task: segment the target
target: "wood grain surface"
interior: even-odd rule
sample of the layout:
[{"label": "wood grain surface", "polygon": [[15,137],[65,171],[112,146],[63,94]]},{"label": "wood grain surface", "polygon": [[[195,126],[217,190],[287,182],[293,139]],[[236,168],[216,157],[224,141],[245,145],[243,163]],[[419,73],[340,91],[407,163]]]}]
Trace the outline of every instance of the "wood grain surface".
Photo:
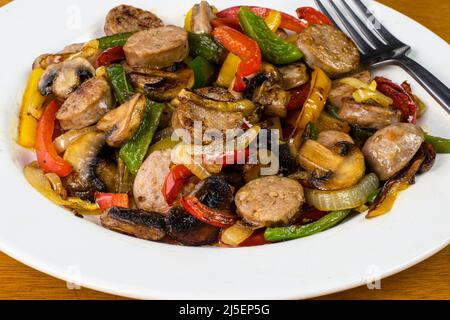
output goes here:
[{"label": "wood grain surface", "polygon": [[[443,299],[450,300],[450,246],[439,253],[427,260],[403,272],[381,281],[381,289],[370,290],[365,286],[320,298],[324,299]],[[122,298],[86,289],[70,290],[65,282],[51,277],[30,268],[0,253],[0,299],[122,299]],[[381,0],[381,2],[409,16],[427,27],[450,43],[450,1],[442,0]],[[10,2],[9,0],[0,0],[0,6]]]}]

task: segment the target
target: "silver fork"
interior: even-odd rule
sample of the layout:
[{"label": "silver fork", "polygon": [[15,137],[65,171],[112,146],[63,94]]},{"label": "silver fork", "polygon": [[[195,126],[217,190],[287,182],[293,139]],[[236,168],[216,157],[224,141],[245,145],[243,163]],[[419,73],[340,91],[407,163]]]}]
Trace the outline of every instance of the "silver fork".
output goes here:
[{"label": "silver fork", "polygon": [[[369,66],[377,65],[382,63],[387,64],[389,63],[398,65],[404,69],[430,93],[449,114],[450,112],[450,89],[445,85],[431,73],[419,64],[406,55],[411,50],[410,46],[403,43],[390,33],[375,17],[368,9],[361,0],[350,0],[363,12],[363,18],[355,12],[346,0],[337,1],[335,0],[315,0],[316,3],[320,10],[330,18],[336,26],[341,26],[356,43],[361,53],[361,59],[363,64]],[[343,5],[338,7],[337,2]],[[338,19],[334,19],[336,15]],[[329,4],[327,7],[325,3]]]}]

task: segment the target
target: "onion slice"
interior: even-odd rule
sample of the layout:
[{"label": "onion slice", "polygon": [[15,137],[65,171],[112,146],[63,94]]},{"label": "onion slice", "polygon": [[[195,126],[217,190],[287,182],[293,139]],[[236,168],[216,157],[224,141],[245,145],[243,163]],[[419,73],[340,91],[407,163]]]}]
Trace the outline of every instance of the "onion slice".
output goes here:
[{"label": "onion slice", "polygon": [[378,189],[380,183],[378,178],[373,172],[363,178],[358,184],[353,187],[337,191],[324,191],[309,189],[305,189],[305,194],[307,203],[322,211],[336,211],[356,208],[361,206],[366,203],[368,198],[374,191]]},{"label": "onion slice", "polygon": [[71,130],[56,138],[53,143],[54,144],[56,149],[59,154],[63,153],[69,146],[79,138],[84,135],[88,133],[96,131],[96,127],[94,126],[90,126],[92,127],[87,127],[82,129],[76,130]]}]

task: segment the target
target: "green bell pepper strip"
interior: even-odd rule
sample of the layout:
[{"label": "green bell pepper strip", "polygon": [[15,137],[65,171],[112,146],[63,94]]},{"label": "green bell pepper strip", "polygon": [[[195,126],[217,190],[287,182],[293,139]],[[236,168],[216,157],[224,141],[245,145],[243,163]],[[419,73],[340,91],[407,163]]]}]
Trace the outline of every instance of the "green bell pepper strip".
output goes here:
[{"label": "green bell pepper strip", "polygon": [[431,144],[434,148],[436,152],[442,154],[446,154],[450,153],[450,139],[432,136],[427,134],[425,136],[425,141]]},{"label": "green bell pepper strip", "polygon": [[212,63],[217,64],[221,64],[224,60],[226,55],[226,51],[223,46],[216,42],[212,36],[206,33],[202,34],[197,34],[189,32],[188,35],[188,39],[191,56],[200,56]]},{"label": "green bell pepper strip", "polygon": [[126,43],[133,33],[129,32],[131,33],[121,33],[110,36],[107,36],[97,39],[99,42],[99,49],[104,50],[110,48],[119,46],[123,47]]},{"label": "green bell pepper strip", "polygon": [[248,8],[243,6],[238,13],[240,23],[245,33],[257,42],[261,50],[263,56],[267,61],[278,65],[289,64],[300,60],[303,56],[303,54],[297,46],[286,41],[270,30],[266,24],[263,18],[259,17]]},{"label": "green bell pepper strip", "polygon": [[128,143],[121,148],[119,155],[124,162],[129,171],[133,174],[136,175],[143,162],[158,126],[164,109],[164,104],[156,103],[148,99],[147,100],[147,107],[142,124],[135,135],[128,141]]},{"label": "green bell pepper strip", "polygon": [[107,75],[113,89],[114,94],[117,101],[122,104],[128,100],[135,92],[130,80],[127,75],[125,70],[123,66],[119,64],[114,64],[107,68]]},{"label": "green bell pepper strip", "polygon": [[195,81],[193,89],[201,88],[207,86],[210,82],[215,73],[215,69],[214,66],[201,56],[199,56],[187,64],[194,71]]},{"label": "green bell pepper strip", "polygon": [[319,220],[313,223],[307,225],[301,226],[294,226],[275,228],[267,228],[264,234],[265,240],[272,242],[278,242],[292,240],[300,238],[307,237],[334,227],[346,218],[350,214],[351,210],[344,210],[332,212]]}]

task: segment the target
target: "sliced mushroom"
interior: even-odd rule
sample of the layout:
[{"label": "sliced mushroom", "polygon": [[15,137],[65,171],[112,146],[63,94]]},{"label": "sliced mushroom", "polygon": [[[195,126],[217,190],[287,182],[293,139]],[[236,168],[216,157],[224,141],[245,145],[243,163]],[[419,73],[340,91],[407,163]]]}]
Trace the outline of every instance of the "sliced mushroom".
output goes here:
[{"label": "sliced mushroom", "polygon": [[235,96],[226,89],[221,87],[204,87],[202,88],[194,90],[196,94],[204,98],[222,102],[234,102],[238,100]]},{"label": "sliced mushroom", "polygon": [[324,131],[319,134],[317,141],[313,140],[307,140],[303,145],[299,152],[299,165],[312,175],[311,176],[309,183],[318,189],[323,190],[338,190],[348,188],[358,183],[365,174],[365,163],[363,154],[354,144],[353,139],[346,133],[335,131]]},{"label": "sliced mushroom", "polygon": [[211,33],[212,29],[211,21],[217,16],[214,14],[212,6],[206,1],[201,1],[201,3],[196,5],[192,8],[191,29],[193,33]]},{"label": "sliced mushroom", "polygon": [[76,91],[71,94],[58,111],[56,117],[59,121],[61,126],[64,130],[81,129],[97,123],[100,118],[108,112],[113,107],[113,96],[108,82],[102,78],[92,78],[81,85]]},{"label": "sliced mushroom", "polygon": [[187,88],[189,89],[193,87],[194,83],[194,72],[184,64],[178,64],[175,69],[168,70],[144,67],[132,67],[125,65],[126,70],[129,75],[131,80],[138,91],[147,95],[153,100],[161,102],[170,101],[176,97],[181,90]]},{"label": "sliced mushroom", "polygon": [[169,236],[185,245],[196,246],[208,245],[217,242],[220,229],[204,223],[189,214],[181,206],[175,206],[170,211],[166,217],[166,223]]},{"label": "sliced mushroom", "polygon": [[50,65],[43,74],[39,82],[39,89],[42,95],[46,96],[52,94],[62,99],[65,99],[81,85],[85,81],[94,76],[95,70],[88,60],[80,57],[71,60],[67,60],[63,62]]},{"label": "sliced mushroom", "polygon": [[418,151],[424,140],[424,134],[421,128],[409,123],[398,123],[379,130],[371,137],[367,141],[362,149],[369,165],[375,172],[379,176],[380,180],[387,180],[396,174],[406,166]]},{"label": "sliced mushroom", "polygon": [[105,143],[105,134],[101,132],[90,132],[81,137],[69,146],[64,155],[64,159],[73,166],[73,171],[64,181],[65,186],[70,196],[80,197],[81,199],[93,201],[95,191],[105,191],[106,189],[105,183],[98,178],[96,174],[96,168],[99,162],[99,155]]},{"label": "sliced mushroom", "polygon": [[264,112],[266,116],[277,116],[281,118],[286,118],[287,114],[287,105],[290,100],[290,94],[286,91],[282,89],[279,85],[272,85],[269,81],[265,81],[254,93],[252,101],[264,107]]},{"label": "sliced mushroom", "polygon": [[283,77],[283,88],[286,90],[292,89],[300,86],[308,82],[310,77],[309,76],[306,65],[300,62],[296,63],[284,67],[278,68]]},{"label": "sliced mushroom", "polygon": [[136,94],[129,100],[119,107],[106,114],[97,124],[97,129],[107,133],[106,140],[107,144],[112,147],[119,148],[125,144],[128,140],[132,138],[139,128],[145,114],[146,106],[146,97],[140,94]]},{"label": "sliced mushroom", "polygon": [[199,199],[199,201],[208,207],[214,209],[227,210],[231,210],[233,207],[233,203],[234,199],[232,189],[223,176],[213,176],[206,179],[198,184],[192,194]]},{"label": "sliced mushroom", "polygon": [[105,212],[101,217],[101,221],[103,226],[109,229],[145,240],[158,241],[164,238],[166,234],[165,229],[165,222],[164,217],[158,214],[136,209],[129,209],[116,207],[112,207]]}]

